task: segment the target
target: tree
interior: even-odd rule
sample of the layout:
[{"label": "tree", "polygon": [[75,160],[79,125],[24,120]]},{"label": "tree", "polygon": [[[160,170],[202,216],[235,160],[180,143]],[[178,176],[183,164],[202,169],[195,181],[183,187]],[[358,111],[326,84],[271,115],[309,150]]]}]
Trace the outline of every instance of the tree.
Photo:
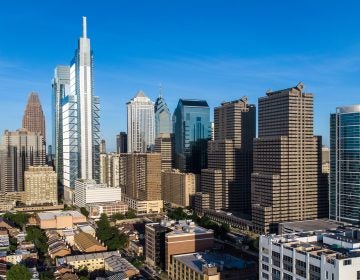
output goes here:
[{"label": "tree", "polygon": [[10,270],[7,271],[6,275],[8,280],[30,280],[32,276],[31,274],[26,267],[20,264],[18,264],[11,267]]},{"label": "tree", "polygon": [[10,251],[14,252],[17,248],[17,239],[12,237],[9,238],[10,247]]},{"label": "tree", "polygon": [[44,255],[47,251],[47,238],[43,231],[39,228],[35,226],[28,226],[26,230],[27,233],[26,237],[26,241],[29,241],[34,243],[36,247],[40,254]]},{"label": "tree", "polygon": [[11,222],[15,224],[15,226],[21,229],[23,228],[23,226],[27,223],[28,219],[30,216],[29,214],[20,212],[16,213],[12,213],[8,212],[4,214],[4,218],[5,218]]},{"label": "tree", "polygon": [[105,243],[109,250],[118,250],[125,247],[128,242],[128,238],[126,234],[120,233],[116,227],[111,227],[106,214],[102,214],[99,221],[97,223],[97,227],[96,234],[99,239],[103,242]]},{"label": "tree", "polygon": [[89,212],[85,207],[81,207],[80,210],[81,214],[82,214],[87,217],[89,216]]},{"label": "tree", "polygon": [[116,213],[112,215],[111,218],[112,221],[123,220],[125,219],[125,215],[121,213]]},{"label": "tree", "polygon": [[132,219],[137,218],[136,213],[132,210],[128,210],[130,211],[126,212],[125,217],[128,219]]}]

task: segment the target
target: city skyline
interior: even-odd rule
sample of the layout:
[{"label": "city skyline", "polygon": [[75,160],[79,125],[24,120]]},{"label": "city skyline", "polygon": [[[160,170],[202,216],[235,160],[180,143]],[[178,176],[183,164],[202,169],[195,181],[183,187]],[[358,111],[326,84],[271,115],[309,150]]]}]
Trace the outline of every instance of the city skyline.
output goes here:
[{"label": "city skyline", "polygon": [[[356,10],[357,2],[352,9],[345,9],[339,5],[310,5],[309,1],[299,4],[287,4],[277,11],[277,3],[269,10],[270,20],[260,19],[266,9],[257,10],[252,4],[239,5],[233,2],[227,6],[215,1],[203,7],[200,0],[189,12],[187,2],[176,8],[160,1],[157,6],[145,3],[137,10],[129,2],[122,5],[112,2],[113,9],[75,6],[68,14],[69,21],[57,21],[67,5],[36,20],[36,15],[44,9],[52,9],[54,4],[45,3],[38,12],[24,4],[21,9],[10,4],[1,12],[1,23],[10,22],[16,10],[17,22],[10,31],[1,30],[0,36],[8,39],[2,43],[0,49],[0,92],[8,94],[0,106],[2,122],[1,131],[20,128],[22,115],[18,112],[25,106],[29,92],[34,91],[39,92],[47,122],[47,142],[51,144],[51,80],[54,67],[60,64],[66,64],[74,49],[73,39],[81,34],[80,16],[88,16],[93,47],[96,55],[95,72],[95,94],[102,97],[102,136],[107,142],[109,151],[115,150],[115,134],[126,129],[126,101],[138,90],[144,90],[153,101],[157,97],[159,84],[163,84],[163,93],[172,114],[179,98],[200,98],[208,101],[213,119],[213,109],[223,101],[234,100],[246,95],[252,104],[270,88],[276,90],[301,81],[306,85],[305,90],[314,94],[315,134],[323,136],[325,144],[329,145],[329,115],[336,107],[357,103],[359,65],[358,47],[360,40],[359,35],[348,27],[357,26],[359,19],[351,14]],[[306,13],[307,20],[289,21],[291,12]],[[335,16],[331,19],[316,19],[320,9]],[[31,44],[15,44],[19,36],[26,40],[31,40]],[[128,20],[136,14],[142,19],[134,23]],[[139,38],[143,39],[141,45],[131,48]],[[182,16],[189,18],[191,23],[180,22]],[[286,43],[298,36],[300,43]],[[260,39],[265,43],[261,46],[253,47]],[[55,42],[47,38],[56,33]],[[258,24],[250,16],[257,14]],[[43,21],[50,24],[39,29]],[[219,21],[214,21],[213,16],[218,14]],[[277,14],[282,14],[282,19],[275,19]],[[98,20],[108,13],[105,21]],[[119,120],[115,126],[112,120]],[[313,25],[315,30],[308,30]],[[157,11],[160,6],[163,10]],[[307,29],[306,33],[300,31]]]}]

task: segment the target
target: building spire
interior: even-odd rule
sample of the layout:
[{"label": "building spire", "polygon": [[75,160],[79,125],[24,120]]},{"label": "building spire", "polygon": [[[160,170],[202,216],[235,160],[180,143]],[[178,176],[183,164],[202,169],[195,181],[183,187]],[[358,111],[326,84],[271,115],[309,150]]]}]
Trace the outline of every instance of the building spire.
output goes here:
[{"label": "building spire", "polygon": [[162,97],[163,88],[161,82],[159,85],[159,97]]},{"label": "building spire", "polygon": [[87,19],[84,15],[83,17],[83,38],[86,38],[87,36]]}]

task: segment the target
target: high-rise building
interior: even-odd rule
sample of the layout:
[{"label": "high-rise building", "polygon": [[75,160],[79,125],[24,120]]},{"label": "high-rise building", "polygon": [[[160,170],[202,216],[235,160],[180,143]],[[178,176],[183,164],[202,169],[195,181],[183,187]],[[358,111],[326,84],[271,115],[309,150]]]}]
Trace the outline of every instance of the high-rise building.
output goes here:
[{"label": "high-rise building", "polygon": [[155,152],[162,154],[161,155],[161,170],[163,170],[172,169],[173,165],[174,144],[174,136],[173,134],[165,133],[161,133],[155,140]]},{"label": "high-rise building", "polygon": [[116,136],[116,148],[117,146],[116,152],[119,153],[127,153],[127,136],[126,132],[121,132],[117,135]]},{"label": "high-rise building", "polygon": [[178,170],[174,169],[168,169],[162,171],[161,178],[162,192],[162,196],[164,201],[175,205],[181,207],[187,207],[192,205],[193,196],[196,191],[196,175],[191,173],[183,173]]},{"label": "high-rise building", "polygon": [[338,107],[335,113],[330,116],[330,203],[330,219],[359,225],[360,223],[360,160],[360,104],[350,106]]},{"label": "high-rise building", "polygon": [[106,152],[106,141],[103,139],[101,139],[100,146],[100,154],[105,154]]},{"label": "high-rise building", "polygon": [[106,184],[111,187],[120,187],[120,182],[124,182],[124,179],[119,176],[125,176],[125,174],[119,171],[121,170],[119,169],[124,168],[125,161],[124,160],[120,160],[120,154],[114,153],[109,153],[107,154],[101,154],[100,157],[100,183],[105,184]]},{"label": "high-rise building", "polygon": [[330,172],[330,149],[328,147],[324,146],[322,148],[322,172],[325,173],[329,174]]},{"label": "high-rise building", "polygon": [[155,138],[155,124],[154,103],[141,91],[139,91],[134,98],[127,103],[127,122],[128,152],[141,152],[143,153],[153,149]]},{"label": "high-rise building", "polygon": [[30,132],[40,133],[43,137],[44,144],[45,144],[46,138],[45,123],[45,119],[41,104],[40,103],[39,97],[37,93],[33,92],[29,95],[27,106],[26,104],[26,109],[25,109],[22,121],[22,127]]},{"label": "high-rise building", "polygon": [[220,106],[215,108],[214,127],[214,141],[208,141],[208,169],[202,170],[201,181],[201,191],[204,193],[209,193],[210,203],[210,209],[218,210],[223,209],[227,209],[245,214],[250,214],[251,210],[251,181],[252,163],[253,141],[256,135],[256,112],[255,105],[249,104],[246,97],[244,97],[238,100],[230,102],[223,102]]},{"label": "high-rise building", "polygon": [[[54,71],[54,77],[52,81],[52,121],[53,125],[52,138],[53,143],[52,145],[53,149],[53,153],[55,156],[55,160],[54,164],[58,177],[58,181],[61,186],[63,185],[63,126],[62,101],[64,97],[69,95],[70,91],[70,66],[57,66]],[[63,192],[62,188],[59,189]]]},{"label": "high-rise building", "polygon": [[19,129],[13,133],[7,130],[3,133],[0,149],[0,158],[1,168],[0,172],[1,190],[7,192],[24,191],[24,173],[30,165],[32,166],[45,165],[45,152],[43,142],[43,137],[40,133],[30,132],[25,129]]},{"label": "high-rise building", "polygon": [[205,100],[192,100],[180,99],[173,115],[173,128],[175,140],[175,167],[183,171],[199,174],[202,169],[207,167],[207,142],[211,137],[210,108]]},{"label": "high-rise building", "polygon": [[172,133],[171,113],[170,112],[166,103],[161,93],[160,96],[156,99],[154,108],[155,116],[155,137],[159,137],[161,133],[165,133],[167,134]]},{"label": "high-rise building", "polygon": [[78,47],[75,52],[75,56],[70,65],[70,90],[68,94],[64,96],[62,101],[63,133],[63,155],[64,177],[64,199],[68,202],[72,202],[72,197],[75,181],[77,178],[86,179],[92,179],[99,181],[100,156],[99,149],[100,149],[99,98],[93,94],[94,89],[93,84],[93,54],[90,45],[90,40],[87,36],[87,30],[86,17],[83,17],[83,33],[78,42]]},{"label": "high-rise building", "polygon": [[161,268],[161,269],[165,269],[165,234],[170,231],[166,226],[158,223],[148,223],[145,227],[145,260],[149,265],[153,266],[157,266]]},{"label": "high-rise building", "polygon": [[57,205],[58,201],[57,175],[53,168],[49,166],[29,166],[28,170],[26,171],[24,176],[25,186],[25,194],[24,201],[26,205],[39,205],[48,204]]},{"label": "high-rise building", "polygon": [[269,91],[265,97],[259,98],[258,138],[254,140],[254,161],[252,179],[252,211],[253,229],[259,232],[277,232],[278,222],[297,221],[319,218],[319,200],[326,199],[319,195],[319,165],[319,139],[313,135],[313,95],[303,92],[304,87],[301,82],[297,86],[273,92]]}]

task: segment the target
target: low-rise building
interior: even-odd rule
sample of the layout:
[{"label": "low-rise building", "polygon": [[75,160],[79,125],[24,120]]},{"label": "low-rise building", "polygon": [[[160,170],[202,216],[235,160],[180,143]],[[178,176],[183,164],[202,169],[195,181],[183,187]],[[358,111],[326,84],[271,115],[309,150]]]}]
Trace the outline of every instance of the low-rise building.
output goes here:
[{"label": "low-rise building", "polygon": [[163,200],[136,200],[129,197],[125,195],[123,195],[123,201],[127,204],[129,208],[133,209],[137,215],[148,214],[158,214],[163,212]]},{"label": "low-rise building", "polygon": [[81,224],[77,226],[78,230],[81,232],[82,232],[92,235],[94,237],[96,237],[96,231],[94,227],[89,224],[85,224],[83,225]]},{"label": "low-rise building", "polygon": [[131,277],[135,275],[139,274],[139,270],[130,263],[125,259],[120,256],[114,255],[109,257],[105,258],[104,262],[105,268],[104,266],[105,272],[109,275],[110,275],[118,273],[125,273],[127,277]]},{"label": "low-rise building", "polygon": [[5,251],[9,250],[10,244],[8,232],[9,231],[5,228],[0,228],[0,250],[4,250]]},{"label": "low-rise building", "polygon": [[261,279],[316,279],[325,280],[360,279],[360,231],[356,228],[341,228],[334,230],[313,231],[307,232],[278,235],[273,234],[260,236],[259,249],[259,272]]},{"label": "low-rise building", "polygon": [[48,239],[47,243],[48,247],[48,253],[51,258],[62,257],[66,256],[71,254],[71,250],[67,244],[60,236],[56,231],[52,230],[50,230],[45,233]]},{"label": "low-rise building", "polygon": [[117,213],[125,214],[128,210],[129,208],[127,204],[121,201],[115,201],[113,202],[109,202],[95,203],[87,204],[87,207],[89,211],[89,217],[93,219],[97,219],[100,218],[101,214],[105,214],[109,217]]},{"label": "low-rise building", "polygon": [[128,248],[129,252],[131,252],[135,255],[139,257],[139,256],[143,256],[144,252],[144,247],[142,243],[138,240],[131,240],[129,243]]},{"label": "low-rise building", "polygon": [[107,247],[100,243],[95,237],[90,234],[84,232],[80,232],[77,234],[75,234],[74,239],[74,244],[79,251],[83,253],[89,253],[102,252],[107,250]]},{"label": "low-rise building", "polygon": [[34,261],[34,262],[38,259],[38,255],[37,252],[35,252],[27,250],[15,250],[15,252],[13,253],[8,254],[6,257],[6,262],[12,264],[17,264],[28,261]]},{"label": "low-rise building", "polygon": [[41,229],[57,229],[72,228],[77,224],[86,222],[86,217],[77,211],[63,211],[61,212],[41,212],[37,214],[37,222]]}]

